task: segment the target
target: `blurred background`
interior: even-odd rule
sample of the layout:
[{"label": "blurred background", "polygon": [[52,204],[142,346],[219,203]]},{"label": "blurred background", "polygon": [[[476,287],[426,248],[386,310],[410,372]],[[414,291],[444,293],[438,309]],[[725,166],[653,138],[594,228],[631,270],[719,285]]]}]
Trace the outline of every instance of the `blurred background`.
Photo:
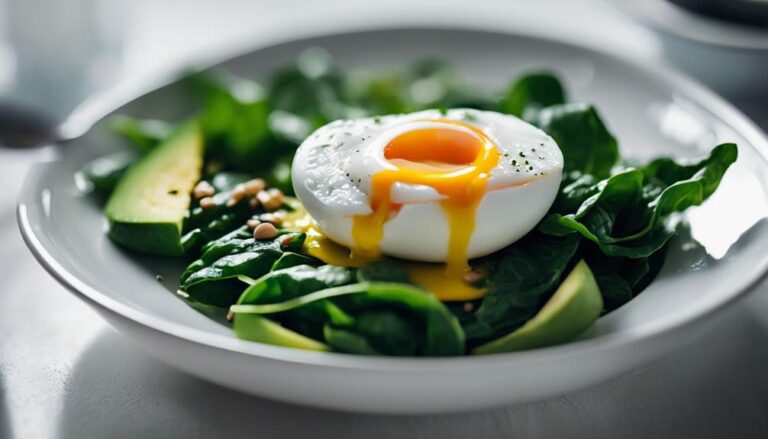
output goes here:
[{"label": "blurred background", "polygon": [[288,0],[284,1],[206,0],[0,0],[0,102],[5,108],[11,104],[58,122],[64,120],[78,105],[100,93],[128,83],[143,83],[145,89],[162,76],[183,66],[205,64],[263,43],[297,36],[390,25],[429,24],[436,26],[461,26],[505,31],[544,34],[624,53],[634,58],[663,58],[729,97],[751,107],[768,93],[765,71],[768,66],[768,2],[761,0],[583,0],[577,2],[559,1],[484,0],[475,2],[423,0],[415,3],[397,0],[382,2]]},{"label": "blurred background", "polygon": [[459,27],[534,34],[595,47],[643,62],[671,64],[715,89],[766,129],[768,125],[768,0],[389,0],[385,2],[289,0],[0,0],[0,185],[0,277],[5,288],[0,299],[0,437],[176,437],[261,435],[290,438],[309,429],[319,436],[356,437],[373,432],[385,436],[452,437],[472,432],[477,438],[497,435],[580,436],[596,428],[608,437],[657,436],[680,430],[707,437],[743,436],[768,427],[768,380],[762,360],[768,359],[764,347],[768,337],[768,292],[763,289],[724,315],[705,339],[628,377],[557,400],[469,415],[404,419],[340,414],[288,406],[248,397],[201,382],[159,364],[110,331],[88,307],[67,293],[40,268],[21,242],[14,219],[16,194],[29,164],[51,152],[34,146],[68,132],[74,120],[106,95],[137,96],[170,75],[193,66],[205,65],[271,42],[315,34],[391,26]]}]

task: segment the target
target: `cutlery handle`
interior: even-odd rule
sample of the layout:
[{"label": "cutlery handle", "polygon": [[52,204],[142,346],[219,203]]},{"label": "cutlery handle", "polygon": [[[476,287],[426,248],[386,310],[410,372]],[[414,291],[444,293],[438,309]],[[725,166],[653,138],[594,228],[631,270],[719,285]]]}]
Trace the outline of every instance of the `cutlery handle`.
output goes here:
[{"label": "cutlery handle", "polygon": [[45,115],[25,108],[19,105],[4,103],[0,103],[0,147],[19,149],[38,147],[59,139],[58,132],[56,124]]}]

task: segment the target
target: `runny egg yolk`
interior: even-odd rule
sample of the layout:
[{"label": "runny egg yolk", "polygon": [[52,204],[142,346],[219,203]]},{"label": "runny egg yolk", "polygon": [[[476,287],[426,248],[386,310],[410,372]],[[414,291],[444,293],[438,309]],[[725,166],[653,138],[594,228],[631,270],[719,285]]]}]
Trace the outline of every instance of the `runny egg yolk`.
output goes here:
[{"label": "runny egg yolk", "polygon": [[[328,264],[341,266],[356,267],[361,267],[375,260],[370,258],[362,257],[357,254],[353,255],[350,249],[329,239],[313,224],[312,220],[300,204],[295,204],[293,212],[287,215],[283,224],[286,229],[306,233],[304,248],[310,255]],[[485,290],[471,286],[463,280],[463,276],[450,276],[446,274],[445,265],[415,262],[406,262],[406,269],[413,282],[434,293],[438,299],[445,301],[468,301],[482,298],[485,294]]]},{"label": "runny egg yolk", "polygon": [[372,176],[369,196],[373,213],[366,215],[358,215],[353,218],[352,237],[354,241],[353,256],[367,259],[374,258],[380,253],[379,244],[383,236],[385,223],[397,213],[401,206],[393,203],[391,199],[392,188],[395,183],[429,186],[445,197],[440,203],[448,221],[449,237],[445,267],[441,270],[429,268],[430,276],[419,276],[420,271],[411,269],[412,276],[432,280],[433,288],[423,285],[437,294],[442,300],[465,300],[477,298],[482,294],[473,289],[474,295],[469,291],[446,292],[446,297],[436,290],[447,283],[456,283],[469,268],[467,251],[475,226],[475,211],[486,192],[486,184],[492,169],[498,164],[499,154],[493,142],[481,130],[457,121],[441,120],[443,126],[414,130],[402,134],[391,140],[384,149],[384,158],[394,167],[379,172]]}]

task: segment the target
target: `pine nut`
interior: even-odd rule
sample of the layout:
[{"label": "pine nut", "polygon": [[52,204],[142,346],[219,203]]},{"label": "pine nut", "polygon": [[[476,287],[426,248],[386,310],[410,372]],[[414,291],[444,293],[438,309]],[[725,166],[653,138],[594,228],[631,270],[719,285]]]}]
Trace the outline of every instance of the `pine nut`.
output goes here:
[{"label": "pine nut", "polygon": [[205,197],[199,200],[199,204],[202,209],[208,209],[212,208],[216,206],[216,204],[215,200],[211,197]]},{"label": "pine nut", "polygon": [[258,200],[262,205],[266,211],[270,212],[276,210],[282,206],[284,197],[282,192],[278,189],[272,188],[266,191],[260,191],[257,195]]},{"label": "pine nut", "polygon": [[278,232],[276,228],[273,224],[269,223],[260,223],[254,230],[253,235],[255,239],[270,239],[276,237]]},{"label": "pine nut", "polygon": [[233,198],[237,198],[238,200],[244,198],[246,194],[246,189],[244,184],[238,184],[233,188],[232,192],[232,196]]},{"label": "pine nut", "polygon": [[199,181],[193,189],[193,197],[198,200],[207,197],[213,196],[215,192],[215,188],[211,184],[204,180]]},{"label": "pine nut", "polygon": [[284,219],[280,216],[272,213],[267,213],[259,216],[260,221],[271,223],[278,226],[282,224]]},{"label": "pine nut", "polygon": [[244,185],[246,195],[255,195],[259,192],[265,189],[266,185],[265,181],[261,178],[258,178],[247,181]]},{"label": "pine nut", "polygon": [[478,282],[484,278],[485,274],[480,272],[474,271],[469,271],[463,275],[463,280],[469,284],[473,284]]},{"label": "pine nut", "polygon": [[276,188],[271,188],[267,190],[267,191],[270,196],[274,198],[277,198],[280,202],[282,204],[284,196],[283,192],[280,190]]},{"label": "pine nut", "polygon": [[227,207],[233,207],[243,199],[246,195],[245,184],[237,184],[232,191],[231,196],[227,203]]},{"label": "pine nut", "polygon": [[261,224],[261,221],[257,219],[251,218],[253,219],[249,219],[246,223],[249,229],[254,230],[257,226]]}]

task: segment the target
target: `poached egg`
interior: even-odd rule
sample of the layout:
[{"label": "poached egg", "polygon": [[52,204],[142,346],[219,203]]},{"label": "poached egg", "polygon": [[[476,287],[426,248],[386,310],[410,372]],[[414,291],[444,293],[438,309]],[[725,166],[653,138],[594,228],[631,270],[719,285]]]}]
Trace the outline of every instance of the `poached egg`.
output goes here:
[{"label": "poached egg", "polygon": [[[423,268],[411,272],[417,284],[421,278],[445,277],[455,279],[467,272],[470,259],[490,254],[512,243],[530,231],[546,213],[555,199],[562,176],[563,156],[555,141],[541,130],[514,116],[471,109],[455,109],[447,111],[429,110],[407,114],[336,121],[319,128],[299,146],[292,165],[294,191],[311,219],[308,246],[311,254],[314,243],[317,256],[329,263],[341,265],[359,265],[383,255],[438,265],[414,264]],[[328,249],[332,247],[335,255],[331,262]]]}]

